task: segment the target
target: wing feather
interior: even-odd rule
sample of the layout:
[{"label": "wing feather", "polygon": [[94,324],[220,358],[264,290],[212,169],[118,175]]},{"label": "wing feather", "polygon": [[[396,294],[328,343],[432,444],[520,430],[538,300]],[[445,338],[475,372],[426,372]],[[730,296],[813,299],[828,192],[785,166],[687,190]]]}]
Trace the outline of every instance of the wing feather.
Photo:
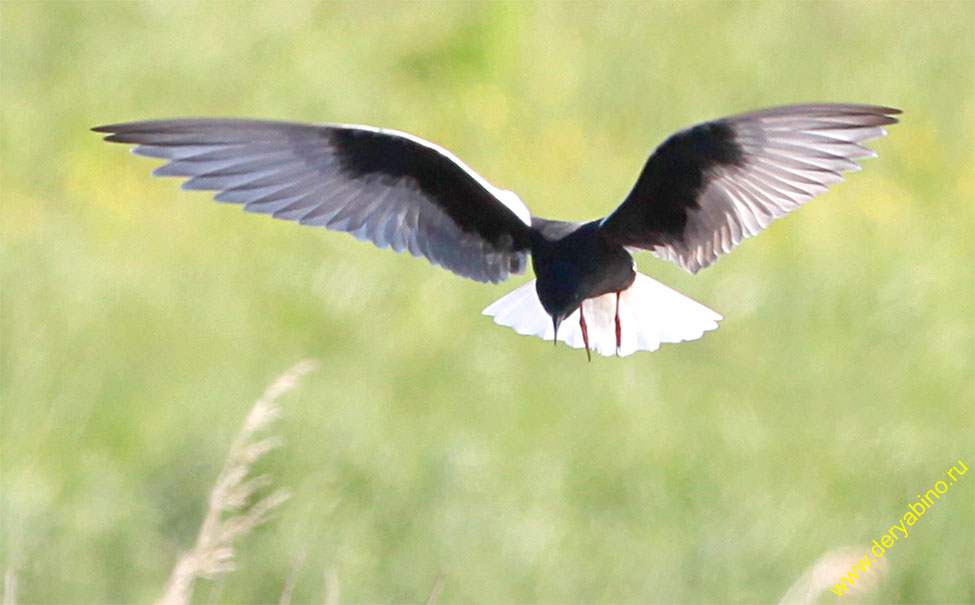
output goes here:
[{"label": "wing feather", "polygon": [[651,250],[660,257],[672,261],[694,273],[708,266],[747,238],[756,235],[768,225],[844,179],[841,173],[861,170],[857,161],[877,154],[863,143],[886,135],[885,126],[896,123],[899,110],[886,107],[843,104],[812,104],[773,108],[737,115],[689,128],[672,136],[650,156],[636,185],[621,205],[600,224],[606,234],[626,246]]},{"label": "wing feather", "polygon": [[899,110],[878,106],[819,103],[765,109],[701,124],[674,134],[652,153],[631,193],[601,225],[607,235],[626,246],[649,249],[659,257],[675,262],[695,274],[748,238],[757,235],[770,224],[843,180],[842,173],[861,170],[857,161],[878,155],[863,143],[886,135],[885,126],[896,123]]},{"label": "wing feather", "polygon": [[135,145],[134,154],[167,160],[151,174],[186,178],[182,189],[215,191],[214,200],[242,205],[245,211],[349,233],[358,238],[398,252],[408,251],[463,276],[482,281],[498,282],[525,269],[530,240],[531,213],[516,195],[493,186],[448,151],[406,133],[349,125],[312,125],[282,122],[218,119],[183,119],[139,122],[98,127],[108,141]]}]

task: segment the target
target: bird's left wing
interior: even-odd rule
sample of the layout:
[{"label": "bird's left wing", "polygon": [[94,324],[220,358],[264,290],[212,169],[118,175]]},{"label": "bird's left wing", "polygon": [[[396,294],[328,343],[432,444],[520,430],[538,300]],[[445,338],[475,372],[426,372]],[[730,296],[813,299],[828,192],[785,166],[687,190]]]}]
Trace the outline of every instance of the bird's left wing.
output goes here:
[{"label": "bird's left wing", "polygon": [[284,122],[226,119],[180,119],[137,122],[97,127],[92,130],[107,133],[106,141],[135,144],[134,153],[168,160],[153,175],[189,177],[182,189],[219,191],[214,200],[242,204],[245,210],[348,233],[381,247],[422,257],[459,275],[481,281],[499,282],[525,269],[530,240],[531,213],[514,193],[496,188],[445,149],[406,133],[351,125],[314,125]]},{"label": "bird's left wing", "polygon": [[897,109],[876,106],[843,104],[807,104],[765,109],[701,124],[674,134],[652,153],[632,191],[618,208],[601,223],[601,230],[611,239],[623,245],[651,250],[656,256],[675,262],[694,274],[709,265],[747,238],[756,235],[771,223],[843,180],[841,173],[861,169],[856,160],[877,155],[862,143],[886,135],[885,126],[896,122]]}]

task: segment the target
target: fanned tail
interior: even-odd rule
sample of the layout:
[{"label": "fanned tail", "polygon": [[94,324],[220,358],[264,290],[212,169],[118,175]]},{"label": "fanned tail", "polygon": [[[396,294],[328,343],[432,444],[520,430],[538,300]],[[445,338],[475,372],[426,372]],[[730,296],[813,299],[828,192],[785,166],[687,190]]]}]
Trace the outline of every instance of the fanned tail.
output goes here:
[{"label": "fanned tail", "polygon": [[[707,331],[716,329],[722,315],[641,273],[637,273],[634,283],[620,294],[619,303],[620,333],[619,348],[617,342],[615,317],[617,301],[615,292],[584,301],[582,307],[585,315],[591,350],[605,356],[626,356],[640,350],[655,351],[664,343],[675,343],[698,339]],[[509,327],[524,335],[534,335],[551,342],[554,336],[552,321],[541,305],[535,287],[534,279],[496,301],[482,311],[498,324]],[[578,309],[561,323],[557,339],[574,348],[584,348]]]}]

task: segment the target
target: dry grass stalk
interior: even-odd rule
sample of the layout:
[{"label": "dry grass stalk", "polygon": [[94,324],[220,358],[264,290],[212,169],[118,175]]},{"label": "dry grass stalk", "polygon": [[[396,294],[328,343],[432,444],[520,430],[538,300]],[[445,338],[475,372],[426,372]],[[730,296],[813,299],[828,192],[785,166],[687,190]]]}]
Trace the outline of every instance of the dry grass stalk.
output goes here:
[{"label": "dry grass stalk", "polygon": [[291,600],[295,586],[297,582],[297,578],[306,555],[306,551],[302,551],[296,558],[288,577],[284,585],[281,596],[279,600],[279,605],[290,605]]},{"label": "dry grass stalk", "polygon": [[2,601],[2,605],[15,605],[16,603],[17,580],[16,571],[12,568],[7,568],[4,575],[4,581]]},{"label": "dry grass stalk", "polygon": [[338,605],[341,593],[339,581],[337,573],[333,567],[325,568],[324,575],[325,595],[323,601],[323,605]]},{"label": "dry grass stalk", "polygon": [[[845,547],[826,552],[811,566],[805,571],[782,598],[778,605],[812,605],[831,595],[828,589],[835,588],[837,584],[864,555],[869,550],[864,547]],[[874,561],[868,572],[858,579],[854,585],[847,588],[842,597],[837,597],[836,602],[849,597],[863,597],[877,590],[881,581],[887,575],[887,561],[883,559]]]},{"label": "dry grass stalk", "polygon": [[426,605],[435,605],[437,602],[442,592],[445,574],[445,570],[440,569],[435,577],[433,585],[425,602]]},{"label": "dry grass stalk", "polygon": [[190,603],[194,581],[200,578],[210,578],[233,571],[234,543],[268,520],[272,512],[291,496],[285,489],[278,489],[250,504],[255,492],[271,485],[271,479],[266,474],[248,478],[252,464],[282,443],[279,439],[272,437],[259,438],[257,434],[270,426],[280,415],[280,409],[275,400],[294,388],[300,378],[314,369],[317,364],[312,361],[302,361],[277,378],[250,411],[241,430],[235,438],[209,498],[209,504],[195,544],[191,549],[181,555],[166,584],[163,596],[157,602],[162,605],[181,605]]}]

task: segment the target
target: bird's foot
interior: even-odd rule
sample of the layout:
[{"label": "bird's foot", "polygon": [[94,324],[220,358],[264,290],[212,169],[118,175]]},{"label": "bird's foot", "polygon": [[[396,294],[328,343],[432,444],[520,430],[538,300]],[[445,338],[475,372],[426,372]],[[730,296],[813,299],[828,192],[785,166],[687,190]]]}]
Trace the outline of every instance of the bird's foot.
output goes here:
[{"label": "bird's foot", "polygon": [[616,294],[615,326],[616,346],[616,353],[618,357],[621,346],[621,325],[619,313],[619,309],[620,301],[621,291],[617,291]]},{"label": "bird's foot", "polygon": [[591,362],[591,356],[587,326],[585,321],[584,314],[582,307],[580,306],[579,310],[580,316],[580,325],[582,333],[588,361]]}]

